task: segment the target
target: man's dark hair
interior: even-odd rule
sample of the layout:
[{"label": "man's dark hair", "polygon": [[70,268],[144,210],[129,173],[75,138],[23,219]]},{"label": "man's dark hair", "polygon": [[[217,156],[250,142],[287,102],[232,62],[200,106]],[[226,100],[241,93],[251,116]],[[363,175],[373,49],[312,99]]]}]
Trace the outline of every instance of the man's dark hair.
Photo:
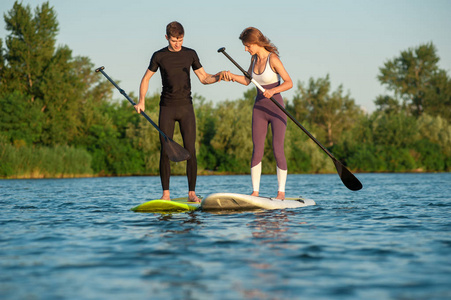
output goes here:
[{"label": "man's dark hair", "polygon": [[169,23],[166,28],[166,34],[168,38],[171,37],[179,38],[184,36],[184,29],[182,25],[178,22],[176,21],[172,21],[174,22]]}]

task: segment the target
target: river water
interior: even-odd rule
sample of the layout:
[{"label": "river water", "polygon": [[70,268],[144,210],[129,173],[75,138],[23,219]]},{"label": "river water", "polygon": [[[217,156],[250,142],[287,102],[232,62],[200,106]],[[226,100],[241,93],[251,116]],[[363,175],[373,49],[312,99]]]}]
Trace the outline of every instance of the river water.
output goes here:
[{"label": "river water", "polygon": [[[17,180],[0,180],[0,299],[426,299],[451,299],[451,173],[434,174],[356,174],[365,187],[359,192],[346,190],[337,175],[288,175],[287,196],[302,196],[316,200],[316,206],[295,209],[221,214],[198,211],[189,213],[169,214],[133,213],[129,208],[162,195],[159,177],[141,177]],[[217,192],[250,193],[250,176],[198,176],[197,193],[203,196]],[[171,178],[172,197],[187,195],[187,177],[180,176]],[[267,175],[262,178],[261,195],[276,196],[276,176]]]}]

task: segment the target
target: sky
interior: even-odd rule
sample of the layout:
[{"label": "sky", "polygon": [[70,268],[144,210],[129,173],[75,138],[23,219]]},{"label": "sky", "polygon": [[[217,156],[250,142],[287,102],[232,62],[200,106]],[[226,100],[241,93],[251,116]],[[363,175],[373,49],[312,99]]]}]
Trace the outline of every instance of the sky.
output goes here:
[{"label": "sky", "polygon": [[[388,93],[378,80],[379,69],[387,61],[399,56],[402,51],[432,42],[436,47],[439,58],[439,67],[451,74],[451,0],[330,0],[246,1],[230,0],[226,1],[184,0],[161,1],[143,0],[49,0],[50,4],[55,10],[59,24],[58,45],[67,45],[73,52],[73,56],[87,56],[96,67],[105,66],[105,72],[117,82],[128,93],[138,94],[140,81],[148,66],[152,53],[166,46],[165,31],[166,25],[172,21],[179,21],[185,28],[184,46],[195,49],[206,72],[214,74],[222,70],[229,70],[237,75],[241,73],[224,55],[217,52],[218,48],[225,47],[227,53],[247,71],[251,59],[238,37],[242,30],[249,26],[257,27],[278,47],[281,59],[295,86],[282,94],[289,102],[297,92],[298,82],[306,85],[311,78],[316,79],[329,76],[333,92],[342,84],[345,94],[349,93],[358,105],[369,112],[375,111],[374,100],[379,95]],[[214,103],[241,98],[250,87],[230,82],[222,82],[211,85],[202,85],[192,71],[192,91]],[[0,7],[2,18],[0,28],[0,38],[4,39],[8,33],[5,29],[4,14],[13,7],[15,0],[1,0]],[[158,73],[151,79],[148,95],[161,91],[161,77]],[[18,1],[34,9],[46,1],[34,0]],[[114,99],[122,99],[122,95],[115,93]]]}]

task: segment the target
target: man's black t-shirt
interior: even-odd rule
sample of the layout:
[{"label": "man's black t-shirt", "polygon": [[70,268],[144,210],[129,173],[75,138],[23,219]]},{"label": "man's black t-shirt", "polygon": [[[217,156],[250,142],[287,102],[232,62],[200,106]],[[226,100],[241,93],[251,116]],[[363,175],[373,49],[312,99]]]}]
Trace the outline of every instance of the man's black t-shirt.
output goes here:
[{"label": "man's black t-shirt", "polygon": [[202,66],[196,52],[192,49],[184,47],[178,52],[169,51],[168,46],[155,52],[152,56],[148,69],[153,72],[155,72],[160,69],[163,87],[160,99],[160,106],[168,106],[183,105],[192,103],[190,77],[190,69],[191,67],[196,70],[202,67]]}]

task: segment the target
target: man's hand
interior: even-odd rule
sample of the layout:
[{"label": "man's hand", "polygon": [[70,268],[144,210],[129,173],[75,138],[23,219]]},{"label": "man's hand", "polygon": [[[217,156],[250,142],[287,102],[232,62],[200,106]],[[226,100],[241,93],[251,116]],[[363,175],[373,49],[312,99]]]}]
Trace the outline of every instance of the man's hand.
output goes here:
[{"label": "man's hand", "polygon": [[223,80],[228,82],[230,81],[234,81],[232,82],[236,81],[234,80],[231,72],[229,71],[223,71]]},{"label": "man's hand", "polygon": [[144,112],[145,110],[145,106],[144,101],[141,101],[136,105],[134,107],[138,114],[139,113]]}]

